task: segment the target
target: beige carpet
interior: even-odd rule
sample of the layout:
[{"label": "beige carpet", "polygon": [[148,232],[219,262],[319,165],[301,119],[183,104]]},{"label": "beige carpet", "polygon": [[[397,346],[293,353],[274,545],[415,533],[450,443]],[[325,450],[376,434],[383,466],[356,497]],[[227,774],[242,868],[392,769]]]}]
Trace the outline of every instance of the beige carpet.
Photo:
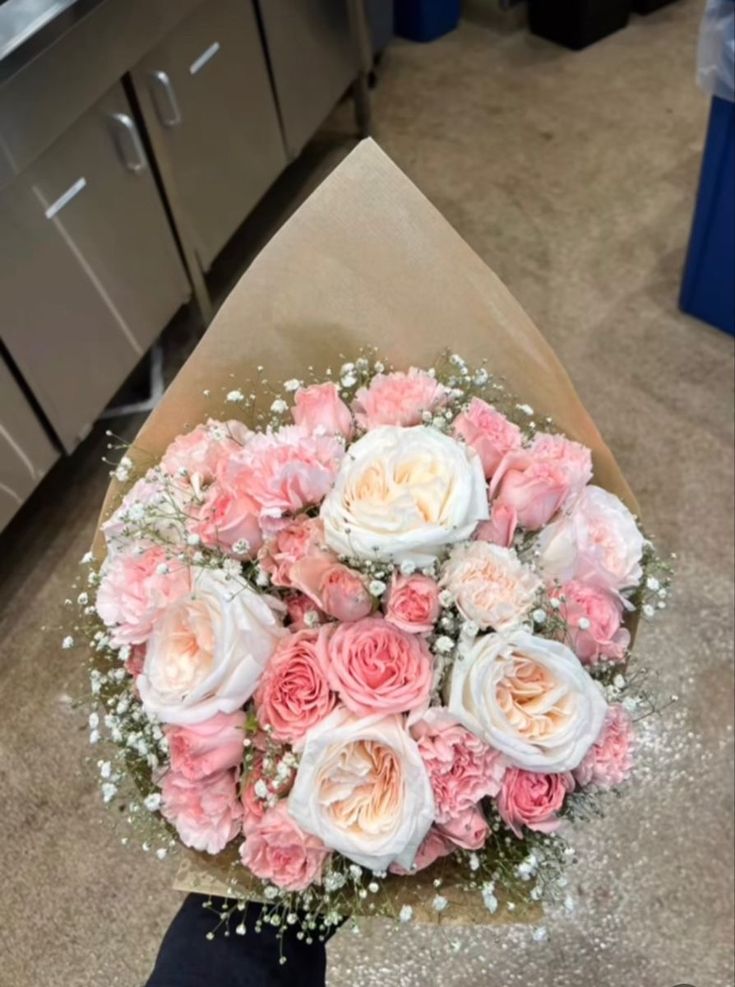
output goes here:
[{"label": "beige carpet", "polygon": [[[512,289],[556,347],[637,492],[648,526],[680,558],[675,612],[640,634],[640,650],[659,671],[662,695],[677,693],[680,700],[647,726],[638,787],[576,841],[581,858],[569,881],[578,903],[574,915],[549,915],[546,943],[533,942],[529,930],[417,930],[365,923],[359,935],[341,931],[330,948],[330,985],[546,987],[731,987],[732,977],[732,783],[731,779],[733,512],[732,494],[733,340],[677,312],[676,302],[706,121],[707,101],[694,84],[694,53],[701,2],[682,0],[577,55],[520,32],[502,34],[472,23],[430,47],[396,43],[384,59],[375,96],[375,129],[378,140]],[[75,457],[62,463],[0,543],[0,710],[0,873],[0,985],[6,987],[138,987],[150,968],[160,936],[179,903],[169,887],[173,868],[122,846],[112,818],[101,806],[88,754],[86,725],[69,700],[81,687],[75,654],[59,651],[65,596],[89,541],[107,476],[99,461],[105,439],[98,428]],[[223,291],[266,235],[349,147],[348,111],[342,106],[300,164],[291,169],[217,266],[214,279]],[[170,373],[194,339],[191,322],[183,317],[166,336]],[[134,421],[115,424],[132,435]]]}]

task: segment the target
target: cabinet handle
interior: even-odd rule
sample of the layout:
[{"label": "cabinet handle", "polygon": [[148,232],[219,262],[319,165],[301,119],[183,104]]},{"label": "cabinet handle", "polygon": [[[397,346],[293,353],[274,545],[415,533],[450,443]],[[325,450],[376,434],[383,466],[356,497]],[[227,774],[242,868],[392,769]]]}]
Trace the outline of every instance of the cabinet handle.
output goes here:
[{"label": "cabinet handle", "polygon": [[151,71],[150,77],[153,84],[153,100],[161,123],[165,126],[171,128],[179,125],[182,121],[182,116],[173,86],[169,76],[164,70]]},{"label": "cabinet handle", "polygon": [[117,138],[116,142],[123,162],[130,171],[138,174],[146,169],[146,158],[139,134],[132,118],[126,113],[118,112],[110,116],[116,127]]},{"label": "cabinet handle", "polygon": [[85,177],[79,177],[67,190],[45,209],[45,217],[49,220],[53,219],[60,211],[86,187],[87,183]]},{"label": "cabinet handle", "polygon": [[192,76],[196,74],[219,52],[221,47],[219,42],[215,41],[194,60],[189,67],[189,72]]}]

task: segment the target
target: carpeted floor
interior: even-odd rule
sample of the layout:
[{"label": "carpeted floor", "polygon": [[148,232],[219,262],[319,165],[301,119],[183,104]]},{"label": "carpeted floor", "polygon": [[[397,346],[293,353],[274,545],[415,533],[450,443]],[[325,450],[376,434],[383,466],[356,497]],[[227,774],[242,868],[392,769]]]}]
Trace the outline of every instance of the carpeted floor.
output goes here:
[{"label": "carpeted floor", "polygon": [[[504,33],[472,22],[430,47],[395,43],[384,57],[375,98],[375,136],[514,292],[554,345],[638,494],[648,528],[680,558],[675,608],[668,618],[642,629],[638,648],[660,672],[660,694],[680,697],[659,719],[646,722],[638,787],[576,841],[581,860],[569,877],[577,911],[548,917],[546,942],[535,942],[529,929],[413,929],[364,922],[358,935],[342,930],[331,945],[329,985],[545,987],[729,987],[732,983],[732,824],[733,340],[677,312],[676,301],[706,121],[707,101],[694,85],[694,56],[701,2],[680,0],[651,17],[633,19],[628,29],[577,55],[520,32]],[[0,986],[5,987],[136,987],[142,983],[179,897],[169,890],[173,866],[122,846],[112,818],[100,805],[84,720],[71,704],[82,685],[74,653],[60,651],[66,594],[90,540],[107,477],[99,459],[106,443],[100,426],[72,459],[62,462],[0,542],[0,709],[0,874]],[[255,248],[350,146],[347,108],[341,107],[300,163],[291,168],[217,265],[214,276],[220,298]],[[166,335],[168,371],[172,373],[195,339],[194,322],[183,315]],[[137,422],[115,422],[116,430],[131,436]]]}]

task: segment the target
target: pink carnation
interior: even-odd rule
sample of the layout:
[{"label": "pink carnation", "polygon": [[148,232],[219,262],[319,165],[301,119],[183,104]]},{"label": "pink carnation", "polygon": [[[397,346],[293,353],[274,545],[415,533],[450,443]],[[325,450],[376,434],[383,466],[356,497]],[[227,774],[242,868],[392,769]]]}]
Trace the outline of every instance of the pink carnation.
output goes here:
[{"label": "pink carnation", "polygon": [[414,710],[428,700],[432,682],[432,657],[424,640],[418,636],[405,633],[380,617],[369,617],[353,623],[340,625],[331,637],[328,648],[328,676],[330,684],[350,710],[363,717],[378,712],[386,715]]},{"label": "pink carnation", "polygon": [[297,513],[306,507],[317,504],[322,500],[332,485],[344,454],[344,445],[332,436],[317,436],[298,426],[284,426],[276,431],[253,434],[245,446],[223,464],[218,477],[232,488],[249,496],[257,507],[261,527],[265,530],[280,527],[274,523],[284,516]]},{"label": "pink carnation", "polygon": [[407,576],[396,572],[391,581],[385,605],[385,618],[397,627],[409,633],[427,633],[431,631],[439,615],[438,587],[435,581],[427,576],[417,574]]},{"label": "pink carnation", "polygon": [[453,433],[464,440],[479,456],[487,479],[491,478],[506,454],[521,447],[522,439],[521,430],[493,407],[477,397],[473,397],[468,407],[455,418],[453,425]]},{"label": "pink carnation", "polygon": [[188,433],[178,436],[167,448],[161,460],[161,467],[167,473],[188,479],[198,494],[202,487],[213,482],[219,465],[229,455],[236,453],[249,437],[250,431],[243,423],[236,421],[221,422],[210,419],[207,423],[198,426]]},{"label": "pink carnation", "polygon": [[424,411],[431,412],[445,403],[447,395],[446,389],[432,375],[412,367],[407,373],[397,372],[376,375],[368,387],[362,387],[356,393],[353,406],[357,422],[362,428],[370,429],[383,425],[413,426],[421,423]]},{"label": "pink carnation", "polygon": [[367,587],[365,578],[339,561],[332,553],[322,552],[306,555],[291,568],[292,585],[307,596],[322,610],[331,617],[343,622],[354,622],[367,616],[372,612],[373,601]]},{"label": "pink carnation", "polygon": [[548,774],[532,772],[510,767],[506,772],[497,802],[497,808],[502,819],[518,837],[522,838],[522,830],[524,826],[532,830],[545,833],[553,832],[561,825],[557,814],[562,807],[567,793],[574,789],[574,779],[570,773]]},{"label": "pink carnation", "polygon": [[334,435],[340,435],[346,439],[351,437],[353,430],[352,414],[347,406],[341,399],[335,383],[328,382],[299,389],[295,395],[292,413],[295,424],[304,428],[311,433]]},{"label": "pink carnation", "polygon": [[302,630],[282,638],[265,668],[255,695],[256,710],[261,727],[271,727],[274,739],[294,744],[302,740],[306,732],[331,712],[336,704],[336,697],[329,687],[326,671],[329,628],[325,627],[318,630]]},{"label": "pink carnation", "polygon": [[198,510],[194,512],[188,526],[191,533],[199,536],[205,546],[223,549],[231,554],[246,557],[254,556],[263,541],[258,517],[259,507],[247,491],[219,476],[209,487]]},{"label": "pink carnation", "polygon": [[489,825],[478,805],[471,805],[438,827],[439,832],[456,846],[468,850],[478,850],[484,846],[490,831]]},{"label": "pink carnation", "polygon": [[527,449],[513,451],[507,454],[499,465],[490,485],[490,495],[495,498],[495,503],[503,504],[516,512],[519,526],[534,531],[540,529],[562,508],[570,506],[579,496],[592,475],[591,453],[589,449],[560,435],[539,433]]},{"label": "pink carnation", "polygon": [[102,576],[96,599],[97,612],[106,625],[111,628],[111,640],[115,646],[145,643],[152,632],[155,620],[160,611],[174,600],[190,592],[190,579],[188,567],[168,557],[167,550],[158,545],[138,552],[134,549],[107,558],[102,568]]},{"label": "pink carnation", "polygon": [[188,780],[198,780],[225,770],[240,767],[243,756],[245,713],[240,710],[230,714],[220,713],[200,723],[187,726],[169,726],[164,729],[169,745],[171,769]]},{"label": "pink carnation", "polygon": [[413,865],[409,870],[396,863],[390,864],[389,872],[401,876],[413,874],[428,867],[437,860],[452,853],[456,848],[456,844],[446,836],[442,834],[438,828],[432,826],[417,850]]},{"label": "pink carnation", "polygon": [[242,808],[237,796],[235,773],[231,771],[223,771],[198,780],[191,780],[170,769],[163,778],[161,789],[162,799],[161,812],[177,831],[184,845],[212,854],[218,854],[240,831]]},{"label": "pink carnation", "polygon": [[567,622],[567,642],[580,660],[589,666],[601,660],[621,661],[630,642],[630,632],[621,625],[623,606],[619,597],[602,588],[576,581],[569,581],[559,590],[554,588],[549,595],[561,600],[559,614]]},{"label": "pink carnation", "polygon": [[423,719],[412,725],[411,731],[416,740],[431,782],[436,808],[436,822],[443,824],[465,812],[486,796],[497,796],[507,766],[504,757],[458,723],[447,711],[432,706]]},{"label": "pink carnation", "polygon": [[582,787],[593,785],[605,790],[610,789],[625,782],[633,769],[634,731],[629,714],[621,705],[611,705],[608,711],[601,735],[574,773],[577,783]]},{"label": "pink carnation", "polygon": [[241,862],[255,875],[289,891],[303,891],[312,884],[321,884],[323,867],[329,856],[329,851],[318,837],[303,832],[289,814],[286,801],[281,801],[264,813],[261,819],[248,828],[245,841],[240,848]]},{"label": "pink carnation", "polygon": [[265,541],[259,553],[259,560],[263,568],[269,575],[274,585],[280,587],[293,587],[292,570],[295,564],[308,554],[326,551],[323,546],[323,526],[320,519],[301,514],[289,521]]}]

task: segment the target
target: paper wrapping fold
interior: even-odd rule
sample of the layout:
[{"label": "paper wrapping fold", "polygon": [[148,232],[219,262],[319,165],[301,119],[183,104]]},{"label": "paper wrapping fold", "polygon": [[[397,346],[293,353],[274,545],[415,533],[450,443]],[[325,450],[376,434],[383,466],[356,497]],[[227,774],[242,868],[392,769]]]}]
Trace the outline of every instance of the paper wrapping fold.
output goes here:
[{"label": "paper wrapping fold", "polygon": [[[303,376],[306,367],[325,368],[369,345],[398,367],[432,365],[447,346],[473,364],[488,359],[488,370],[505,379],[510,389],[542,415],[550,415],[562,432],[592,448],[596,482],[616,494],[637,514],[636,501],[614,458],[582,404],[558,358],[509,291],[373,141],[363,141],[317,189],[266,246],[237,284],[197,347],[137,435],[130,457],[143,469],[158,457],[176,435],[209,417],[232,417],[234,407],[223,400],[227,390],[260,377],[260,364],[271,381]],[[190,854],[185,877],[176,883],[181,889],[224,890],[223,869],[204,856]],[[100,517],[105,518],[118,505],[123,488],[112,481]],[[468,906],[464,921],[495,921],[489,912],[477,913]],[[99,532],[94,545],[97,557],[105,551]],[[459,906],[447,910],[445,921],[462,911]]]}]

